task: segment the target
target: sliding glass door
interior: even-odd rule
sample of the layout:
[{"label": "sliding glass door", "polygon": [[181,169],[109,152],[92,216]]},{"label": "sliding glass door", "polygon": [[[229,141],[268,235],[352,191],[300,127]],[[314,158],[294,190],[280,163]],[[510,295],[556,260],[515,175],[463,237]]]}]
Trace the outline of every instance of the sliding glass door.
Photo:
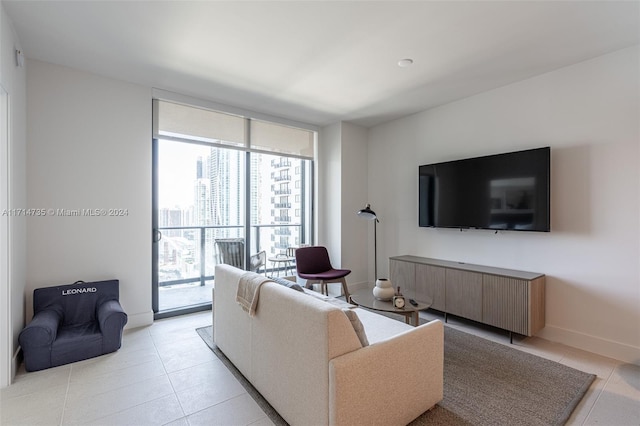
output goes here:
[{"label": "sliding glass door", "polygon": [[251,211],[250,219],[251,247],[252,253],[264,252],[266,260],[265,269],[268,274],[277,275],[290,275],[294,273],[293,253],[296,248],[302,245],[311,243],[311,216],[308,211],[311,207],[311,190],[312,162],[309,160],[257,153],[251,153],[251,173],[249,174],[251,195],[250,199]]},{"label": "sliding glass door", "polygon": [[238,151],[199,144],[159,139],[157,143],[158,194],[157,261],[158,289],[158,311],[162,312],[199,306],[210,302],[214,268],[217,260],[215,241],[244,238],[243,214],[244,164],[242,153]]},{"label": "sliding glass door", "polygon": [[[279,130],[274,133],[272,123],[253,123],[244,118],[162,103],[167,110],[166,115],[156,112],[154,120],[161,121],[154,140],[153,259],[153,306],[156,318],[205,309],[210,306],[216,264],[223,263],[265,274],[293,274],[293,265],[290,256],[297,246],[312,243],[312,191],[313,159],[269,151],[269,140],[274,138],[281,144],[291,139],[291,132]],[[254,149],[245,140],[251,132],[262,143],[260,150]],[[211,131],[225,134],[231,141],[211,138]],[[162,132],[162,123],[173,131]]]}]

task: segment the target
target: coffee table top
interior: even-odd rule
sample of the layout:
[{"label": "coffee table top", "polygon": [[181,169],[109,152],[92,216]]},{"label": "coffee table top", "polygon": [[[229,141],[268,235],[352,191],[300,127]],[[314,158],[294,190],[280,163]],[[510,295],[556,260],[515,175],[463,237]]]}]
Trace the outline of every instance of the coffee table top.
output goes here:
[{"label": "coffee table top", "polygon": [[406,302],[404,308],[396,308],[391,301],[383,301],[375,299],[373,295],[372,289],[366,288],[368,289],[361,289],[351,293],[351,300],[358,305],[367,308],[380,311],[396,313],[404,313],[417,311],[429,308],[433,301],[416,300],[418,303],[416,307],[408,302],[411,297],[405,295],[405,300]]},{"label": "coffee table top", "polygon": [[274,262],[291,262],[295,261],[295,257],[287,256],[274,256],[276,257],[272,257],[268,258],[269,261]]}]

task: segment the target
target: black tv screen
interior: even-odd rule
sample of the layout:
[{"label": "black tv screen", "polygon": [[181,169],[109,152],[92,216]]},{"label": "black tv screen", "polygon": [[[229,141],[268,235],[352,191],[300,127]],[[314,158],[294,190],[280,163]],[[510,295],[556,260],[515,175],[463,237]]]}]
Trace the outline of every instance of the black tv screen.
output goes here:
[{"label": "black tv screen", "polygon": [[549,232],[550,228],[550,147],[534,149],[419,166],[419,227],[468,228]]}]

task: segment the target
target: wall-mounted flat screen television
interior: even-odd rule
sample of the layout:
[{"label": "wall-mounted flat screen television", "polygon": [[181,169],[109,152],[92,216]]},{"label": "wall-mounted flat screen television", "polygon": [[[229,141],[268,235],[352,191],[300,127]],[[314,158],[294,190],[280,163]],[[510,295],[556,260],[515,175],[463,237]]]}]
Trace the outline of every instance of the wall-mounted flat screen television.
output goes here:
[{"label": "wall-mounted flat screen television", "polygon": [[419,167],[419,227],[467,228],[548,232],[550,228],[550,147],[423,165]]}]

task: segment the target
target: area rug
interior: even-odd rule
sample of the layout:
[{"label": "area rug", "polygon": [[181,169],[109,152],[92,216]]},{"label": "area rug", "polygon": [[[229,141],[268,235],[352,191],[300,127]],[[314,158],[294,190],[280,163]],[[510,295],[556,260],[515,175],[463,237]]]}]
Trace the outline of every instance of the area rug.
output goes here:
[{"label": "area rug", "polygon": [[[433,425],[442,426],[483,425],[523,425],[532,426],[563,425],[595,379],[595,375],[586,373],[446,326],[444,341],[444,398],[436,407],[424,413],[412,422],[411,426]],[[285,421],[253,387],[216,346],[213,339],[213,326],[198,328],[196,332],[229,369],[268,416],[275,425],[288,425]]]}]

